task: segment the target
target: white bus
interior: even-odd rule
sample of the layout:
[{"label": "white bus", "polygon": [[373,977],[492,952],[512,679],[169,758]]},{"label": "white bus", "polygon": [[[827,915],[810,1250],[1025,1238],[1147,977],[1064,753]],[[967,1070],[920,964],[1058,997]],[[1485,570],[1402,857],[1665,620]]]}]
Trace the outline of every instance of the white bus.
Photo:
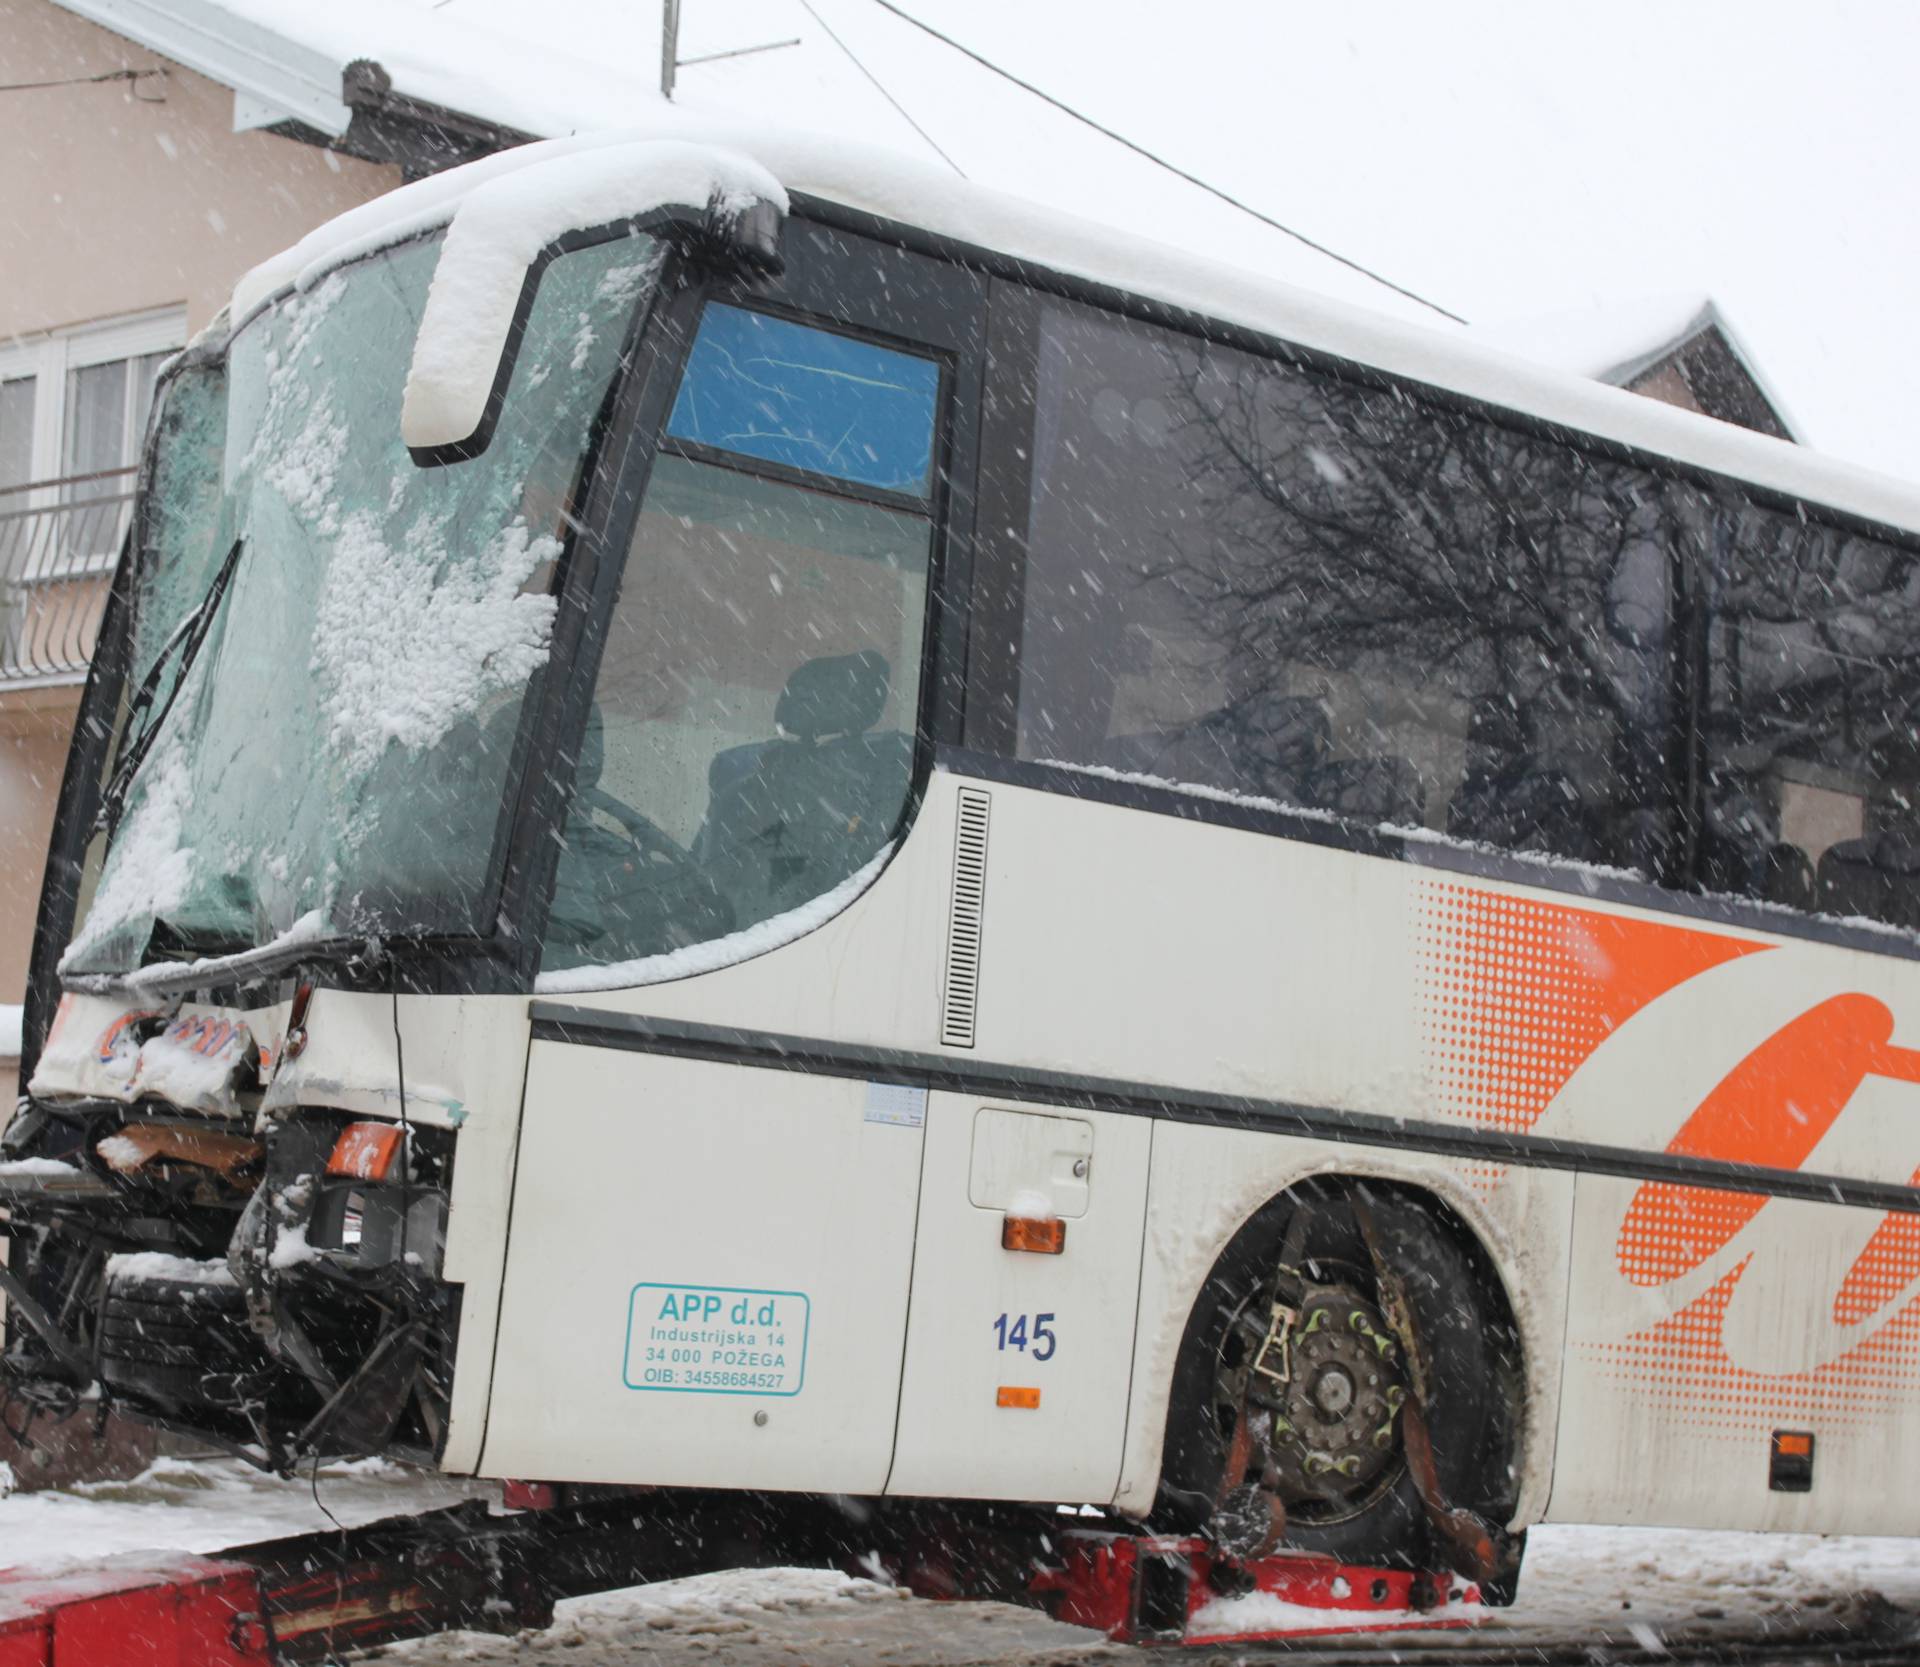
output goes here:
[{"label": "white bus", "polygon": [[1510,1592],[1526,1526],[1548,1520],[1920,1533],[1920,1501],[1885,1482],[1920,1463],[1920,495],[1762,438],[843,148],[675,119],[653,131],[516,149],[357,209],[245,279],[222,320],[170,367],[64,790],[30,997],[31,1076],[0,1175],[13,1215],[11,1392],[57,1411],[94,1379],[121,1409],[286,1468],[313,1454],[388,1452],[458,1474],[546,1481],[1093,1504],[1251,1554],[1279,1545],[1467,1572]]}]

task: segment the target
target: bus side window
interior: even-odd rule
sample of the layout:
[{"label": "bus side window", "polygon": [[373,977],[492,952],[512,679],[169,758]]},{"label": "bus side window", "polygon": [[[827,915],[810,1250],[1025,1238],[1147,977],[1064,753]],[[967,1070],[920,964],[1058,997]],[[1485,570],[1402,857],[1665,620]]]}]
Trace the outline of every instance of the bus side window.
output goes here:
[{"label": "bus side window", "polygon": [[[703,946],[807,907],[872,863],[895,836],[910,794],[925,626],[942,370],[937,360],[754,310],[713,302],[705,310],[649,480],[601,660],[558,866],[542,971],[646,961]],[[704,950],[700,968],[728,957]]]},{"label": "bus side window", "polygon": [[1828,914],[1920,928],[1920,589],[1920,559],[1914,553],[1728,494],[1715,505],[1707,565],[1708,628],[1704,735],[1707,793],[1698,870],[1703,888]]},{"label": "bus side window", "polygon": [[1494,846],[1660,873],[1669,819],[1666,798],[1669,495],[1638,471],[1397,391],[1366,388],[1090,307],[1009,291],[1006,303],[1032,315],[995,338],[1023,344],[1024,366],[995,365],[996,387],[1030,387],[1022,618],[1011,631],[1013,752],[1023,759],[1081,765]]}]

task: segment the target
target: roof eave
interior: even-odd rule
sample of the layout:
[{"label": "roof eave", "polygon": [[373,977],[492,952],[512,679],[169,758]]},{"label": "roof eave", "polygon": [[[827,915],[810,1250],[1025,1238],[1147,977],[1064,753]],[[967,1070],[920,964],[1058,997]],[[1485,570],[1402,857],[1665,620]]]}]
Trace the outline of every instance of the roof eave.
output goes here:
[{"label": "roof eave", "polygon": [[64,9],[234,90],[236,97],[235,128],[270,125],[270,118],[298,124],[331,140],[346,134],[353,116],[341,93],[340,66],[333,60],[207,0],[53,0]]},{"label": "roof eave", "polygon": [[409,180],[527,142],[533,135],[469,114],[395,92],[390,74],[378,63],[365,58],[345,64],[242,17],[210,0],[54,0],[66,10],[234,90],[234,130],[261,129],[372,162],[397,166]]}]

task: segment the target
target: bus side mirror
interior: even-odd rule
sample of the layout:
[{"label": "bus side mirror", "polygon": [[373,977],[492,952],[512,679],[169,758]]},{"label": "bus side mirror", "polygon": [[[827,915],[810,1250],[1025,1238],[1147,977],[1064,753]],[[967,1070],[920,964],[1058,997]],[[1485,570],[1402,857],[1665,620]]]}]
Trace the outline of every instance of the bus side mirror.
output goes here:
[{"label": "bus side mirror", "polygon": [[565,152],[485,181],[459,202],[445,236],[414,345],[401,413],[402,438],[417,465],[430,466],[480,455],[492,437],[542,270],[557,255],[611,235],[650,233],[710,263],[777,271],[780,235],[787,207],[785,192],[764,168],[738,153],[683,142],[641,141]]}]

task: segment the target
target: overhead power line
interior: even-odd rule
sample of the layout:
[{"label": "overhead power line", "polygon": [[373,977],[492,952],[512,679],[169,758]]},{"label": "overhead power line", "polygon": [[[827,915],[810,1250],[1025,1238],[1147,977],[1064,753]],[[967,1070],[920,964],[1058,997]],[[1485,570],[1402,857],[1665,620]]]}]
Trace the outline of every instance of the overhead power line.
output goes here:
[{"label": "overhead power line", "polygon": [[874,4],[1073,119],[1178,178],[1341,265],[1456,323],[1464,324],[1468,321],[1453,311],[1287,225],[1064,102],[888,0],[873,0]]},{"label": "overhead power line", "polygon": [[136,82],[153,77],[165,77],[165,68],[150,67],[143,69],[124,68],[93,75],[51,80],[0,85],[0,93],[19,92],[118,82]]},{"label": "overhead power line", "polygon": [[933,151],[937,153],[960,178],[967,179],[966,174],[954,160],[914,118],[821,16],[810,0],[798,0],[801,5],[840,50]]}]

